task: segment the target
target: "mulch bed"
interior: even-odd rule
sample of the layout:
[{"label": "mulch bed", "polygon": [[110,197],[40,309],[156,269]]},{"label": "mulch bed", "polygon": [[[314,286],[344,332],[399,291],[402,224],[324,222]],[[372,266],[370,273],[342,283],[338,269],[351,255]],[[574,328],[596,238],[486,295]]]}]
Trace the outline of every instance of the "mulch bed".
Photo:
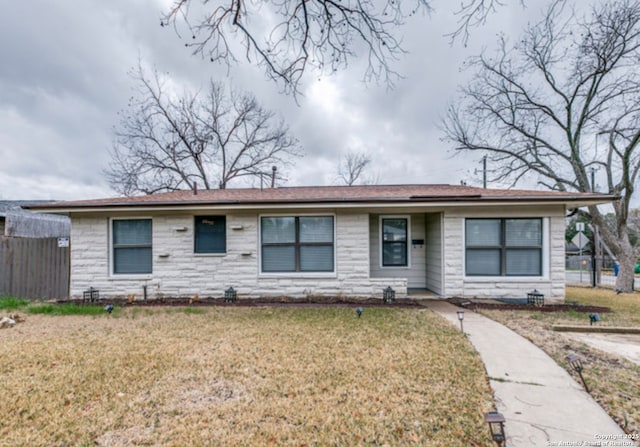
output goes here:
[{"label": "mulch bed", "polygon": [[143,306],[180,306],[203,307],[211,306],[232,307],[255,307],[259,306],[290,307],[320,307],[324,306],[345,307],[361,306],[366,307],[388,307],[419,308],[423,307],[419,300],[404,298],[397,299],[391,303],[384,303],[381,298],[372,298],[362,299],[343,297],[325,297],[293,298],[284,297],[254,298],[241,298],[229,303],[222,298],[200,298],[196,300],[184,297],[176,298],[156,298],[144,300],[138,299],[131,302],[126,298],[113,298],[105,299],[101,298],[93,302],[78,300],[57,300],[56,303],[67,303],[103,305],[110,304],[120,307]]},{"label": "mulch bed", "polygon": [[[241,298],[229,303],[222,298],[207,297],[196,300],[190,297],[137,299],[131,302],[125,297],[119,298],[99,299],[93,302],[78,300],[56,300],[59,303],[94,304],[104,305],[109,304],[120,307],[141,306],[180,306],[203,307],[212,306],[231,307],[235,306],[242,307],[270,306],[279,307],[320,307],[324,306],[343,307],[363,306],[370,307],[387,307],[420,308],[424,307],[424,299],[399,298],[391,303],[384,303],[381,298],[318,297],[296,298],[284,296],[280,297],[256,298]],[[471,310],[481,309],[494,310],[515,310],[549,312],[566,312],[571,310],[583,313],[608,313],[612,310],[607,307],[578,305],[574,303],[554,304],[549,304],[539,307],[528,304],[514,303],[491,303],[461,298],[452,298],[445,300],[459,307]]]},{"label": "mulch bed", "polygon": [[582,313],[610,313],[611,309],[607,307],[579,305],[575,303],[553,304],[546,304],[540,307],[528,304],[510,303],[487,303],[479,301],[473,301],[462,298],[452,298],[447,300],[450,303],[460,307],[472,310],[480,309],[493,310],[502,310],[507,311],[514,310],[548,312],[561,312],[574,311]]}]

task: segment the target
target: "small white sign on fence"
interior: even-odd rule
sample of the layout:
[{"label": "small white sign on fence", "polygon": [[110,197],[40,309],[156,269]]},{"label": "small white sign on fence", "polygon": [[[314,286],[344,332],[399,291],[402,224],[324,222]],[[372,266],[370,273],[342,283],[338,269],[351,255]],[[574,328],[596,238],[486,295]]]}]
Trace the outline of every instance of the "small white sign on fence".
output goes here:
[{"label": "small white sign on fence", "polygon": [[69,237],[59,237],[58,240],[58,247],[61,248],[66,248],[70,246],[70,241]]}]

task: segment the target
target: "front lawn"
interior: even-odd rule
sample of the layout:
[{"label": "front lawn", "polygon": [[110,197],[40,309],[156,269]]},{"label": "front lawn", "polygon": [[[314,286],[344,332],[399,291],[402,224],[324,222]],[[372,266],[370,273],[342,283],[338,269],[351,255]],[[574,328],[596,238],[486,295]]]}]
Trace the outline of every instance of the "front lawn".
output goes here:
[{"label": "front lawn", "polygon": [[470,344],[456,329],[426,309],[366,308],[359,320],[354,309],[343,307],[305,308],[279,307],[212,307],[190,312],[174,308],[126,308],[113,315],[26,315],[26,322],[0,332],[0,378],[0,443],[8,445],[63,446],[187,445],[262,446],[483,446],[491,444],[482,414],[492,408],[492,398],[482,363]]}]

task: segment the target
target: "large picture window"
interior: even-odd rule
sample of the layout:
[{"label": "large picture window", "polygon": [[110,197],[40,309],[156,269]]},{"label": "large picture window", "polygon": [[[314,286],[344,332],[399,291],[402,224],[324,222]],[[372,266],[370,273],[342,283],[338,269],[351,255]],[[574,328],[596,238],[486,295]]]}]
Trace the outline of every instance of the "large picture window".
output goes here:
[{"label": "large picture window", "polygon": [[466,259],[466,275],[471,276],[542,276],[542,219],[511,218],[513,219],[466,219],[465,223]]},{"label": "large picture window", "polygon": [[261,217],[262,272],[334,272],[334,218],[330,216],[294,216],[290,217]]},{"label": "large picture window", "polygon": [[381,218],[382,236],[382,267],[404,267],[408,266],[408,218],[397,218]]},{"label": "large picture window", "polygon": [[120,219],[112,221],[113,274],[145,274],[152,273],[152,223],[151,219]]},{"label": "large picture window", "polygon": [[200,254],[222,254],[226,253],[226,216],[195,216],[194,229],[194,252]]}]

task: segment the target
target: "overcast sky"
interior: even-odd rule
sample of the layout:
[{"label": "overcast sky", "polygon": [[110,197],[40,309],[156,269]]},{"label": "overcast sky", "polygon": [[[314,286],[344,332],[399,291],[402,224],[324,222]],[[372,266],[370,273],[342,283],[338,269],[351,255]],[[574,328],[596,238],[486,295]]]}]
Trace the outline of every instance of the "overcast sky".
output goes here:
[{"label": "overcast sky", "polygon": [[242,60],[231,72],[190,53],[172,29],[160,28],[160,16],[171,0],[33,0],[5,2],[0,21],[0,199],[78,199],[114,196],[101,171],[108,165],[118,110],[124,109],[135,85],[127,73],[141,59],[146,66],[154,66],[188,89],[201,89],[211,77],[216,80],[232,79],[237,88],[252,91],[264,107],[279,112],[306,153],[288,173],[288,186],[334,184],[339,159],[346,151],[367,151],[373,159],[369,174],[376,175],[381,183],[458,183],[462,180],[481,186],[480,161],[476,154],[451,158],[450,148],[443,141],[437,124],[468,74],[460,71],[462,61],[486,47],[491,48],[499,31],[515,37],[527,22],[537,18],[545,1],[529,0],[526,9],[516,0],[493,16],[485,26],[474,30],[468,48],[459,42],[451,46],[444,34],[456,28],[451,8],[460,2],[436,1],[434,15],[413,17],[398,32],[408,53],[393,66],[404,77],[391,92],[383,85],[361,83],[363,68],[358,62],[334,76],[320,77],[310,72],[303,80],[303,95],[298,104],[264,76],[262,70]]}]

